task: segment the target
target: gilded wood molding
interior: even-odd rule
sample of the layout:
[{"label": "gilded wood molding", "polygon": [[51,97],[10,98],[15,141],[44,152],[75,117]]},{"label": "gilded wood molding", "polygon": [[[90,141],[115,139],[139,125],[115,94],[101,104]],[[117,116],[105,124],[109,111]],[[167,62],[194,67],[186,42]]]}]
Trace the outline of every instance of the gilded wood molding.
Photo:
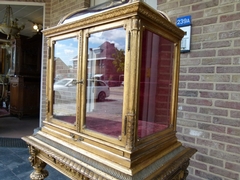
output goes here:
[{"label": "gilded wood molding", "polygon": [[173,24],[163,17],[159,18],[159,13],[155,11],[150,7],[141,2],[133,2],[135,3],[130,3],[126,5],[120,6],[92,16],[84,18],[85,19],[75,21],[70,23],[63,24],[55,27],[43,30],[45,36],[49,36],[55,34],[61,33],[64,32],[68,32],[71,28],[71,32],[74,29],[78,29],[106,22],[106,21],[110,22],[111,21],[117,20],[138,15],[145,18],[146,19],[151,20],[161,26],[167,29],[174,34],[174,35],[179,37],[183,37],[184,33],[183,31],[179,29]]}]

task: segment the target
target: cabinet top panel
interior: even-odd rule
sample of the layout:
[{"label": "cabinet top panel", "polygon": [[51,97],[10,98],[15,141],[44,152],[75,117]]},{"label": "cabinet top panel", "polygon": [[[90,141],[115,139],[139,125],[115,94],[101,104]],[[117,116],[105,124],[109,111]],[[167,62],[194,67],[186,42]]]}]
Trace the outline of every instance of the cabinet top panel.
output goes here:
[{"label": "cabinet top panel", "polygon": [[76,31],[87,28],[96,26],[101,24],[105,24],[120,20],[128,19],[136,16],[151,23],[152,23],[158,27],[160,27],[170,33],[177,38],[180,39],[184,36],[184,32],[178,28],[175,24],[171,23],[162,13],[154,9],[145,3],[137,1],[135,2],[130,2],[120,5],[105,9],[101,10],[90,10],[82,9],[77,12],[72,13],[66,16],[61,20],[57,26],[46,29],[42,31],[46,37],[50,37],[69,32]]}]

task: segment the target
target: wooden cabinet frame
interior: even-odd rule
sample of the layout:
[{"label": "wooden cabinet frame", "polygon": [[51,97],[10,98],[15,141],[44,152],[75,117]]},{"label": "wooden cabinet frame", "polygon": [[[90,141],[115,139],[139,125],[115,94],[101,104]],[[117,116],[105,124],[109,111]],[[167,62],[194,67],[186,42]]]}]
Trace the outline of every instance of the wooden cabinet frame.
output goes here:
[{"label": "wooden cabinet frame", "polygon": [[[82,178],[97,179],[95,178],[111,179],[185,179],[187,175],[187,168],[190,157],[195,153],[194,149],[183,147],[176,137],[176,125],[180,51],[180,43],[183,36],[184,32],[171,23],[158,12],[142,2],[137,1],[129,3],[67,23],[63,20],[61,25],[56,26],[43,31],[44,35],[48,38],[49,53],[47,83],[47,95],[48,107],[47,116],[42,128],[39,132],[32,136],[22,138],[30,145],[31,157],[38,159],[36,162],[32,161],[34,167],[40,162],[49,164],[69,177],[75,179]],[[117,137],[102,133],[94,129],[88,128],[87,121],[87,82],[90,77],[88,64],[89,60],[89,41],[90,34],[113,29],[119,27],[123,27],[125,31],[125,54],[124,75],[123,100],[121,122],[121,135]],[[144,72],[147,78],[154,75],[154,83],[159,84],[158,76],[153,74],[159,70],[151,65],[155,71],[143,64],[143,59],[153,61],[157,61],[153,58],[149,59],[144,53],[147,46],[143,39],[148,37],[143,32],[148,32],[153,36],[158,38],[163,43],[156,46],[168,49],[161,59],[167,58],[171,63],[166,66],[168,71],[167,90],[169,94],[166,101],[168,114],[164,124],[159,123],[163,129],[141,135],[139,135],[139,129],[140,123],[148,124],[140,118],[142,111],[141,99],[148,91],[147,89],[142,96],[142,81],[145,82],[141,74]],[[54,102],[54,77],[55,43],[59,40],[75,36],[78,38],[77,72],[73,75],[76,80],[76,121],[72,124],[62,122],[54,118],[54,110],[53,106]],[[160,56],[162,51],[155,48],[154,52],[151,56]],[[152,128],[147,130],[152,130],[156,124],[154,119],[150,124]],[[149,113],[151,110],[151,101],[148,105]],[[154,95],[160,94],[155,89]],[[160,111],[156,110],[151,112],[156,112],[161,115]],[[145,67],[145,72],[140,69]],[[166,67],[164,65],[160,71]],[[166,46],[162,46],[165,42]],[[36,175],[35,171],[32,175]],[[152,86],[151,81],[149,85]]]}]

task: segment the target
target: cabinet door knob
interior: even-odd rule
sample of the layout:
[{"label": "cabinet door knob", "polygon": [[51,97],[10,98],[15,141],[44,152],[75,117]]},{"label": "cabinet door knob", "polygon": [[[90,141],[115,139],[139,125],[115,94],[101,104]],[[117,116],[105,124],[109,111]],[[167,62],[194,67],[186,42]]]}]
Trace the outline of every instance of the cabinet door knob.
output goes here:
[{"label": "cabinet door knob", "polygon": [[76,81],[76,84],[84,84],[84,81],[82,80],[78,81]]}]

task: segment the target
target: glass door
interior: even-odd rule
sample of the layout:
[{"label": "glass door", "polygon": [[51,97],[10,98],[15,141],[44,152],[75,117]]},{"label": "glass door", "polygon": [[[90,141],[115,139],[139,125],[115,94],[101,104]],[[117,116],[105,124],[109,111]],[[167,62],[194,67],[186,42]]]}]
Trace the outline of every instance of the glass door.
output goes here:
[{"label": "glass door", "polygon": [[77,98],[77,89],[78,85],[77,76],[78,54],[79,50],[78,49],[78,37],[76,36],[58,38],[58,39],[52,41],[53,47],[52,69],[49,71],[52,71],[52,76],[50,84],[50,88],[52,89],[52,119],[54,122],[61,123],[68,126],[76,126],[76,116],[77,108],[76,110]]},{"label": "glass door", "polygon": [[118,27],[110,29],[104,30],[96,30],[89,33],[87,39],[87,61],[85,66],[87,67],[86,74],[86,84],[85,88],[86,100],[86,104],[84,121],[83,130],[84,132],[92,135],[96,135],[99,137],[112,138],[121,140],[122,129],[123,111],[123,100],[124,78],[125,50],[126,38],[126,30],[122,27]]}]

